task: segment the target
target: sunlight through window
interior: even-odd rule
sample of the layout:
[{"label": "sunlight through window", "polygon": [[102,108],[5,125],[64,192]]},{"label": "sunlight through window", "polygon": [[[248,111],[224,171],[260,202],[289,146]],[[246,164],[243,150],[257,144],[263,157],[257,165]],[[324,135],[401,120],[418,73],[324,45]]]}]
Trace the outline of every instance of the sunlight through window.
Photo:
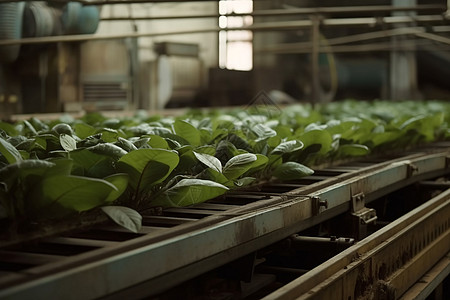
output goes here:
[{"label": "sunlight through window", "polygon": [[[247,30],[240,30],[238,29],[253,24],[253,16],[225,16],[234,13],[238,14],[249,13],[253,12],[253,1],[249,0],[228,0],[226,1],[219,1],[219,27],[227,30],[219,31],[219,66],[222,68],[247,71],[252,69],[253,65],[252,43],[253,35],[251,31]],[[237,30],[229,30],[233,28]]]}]

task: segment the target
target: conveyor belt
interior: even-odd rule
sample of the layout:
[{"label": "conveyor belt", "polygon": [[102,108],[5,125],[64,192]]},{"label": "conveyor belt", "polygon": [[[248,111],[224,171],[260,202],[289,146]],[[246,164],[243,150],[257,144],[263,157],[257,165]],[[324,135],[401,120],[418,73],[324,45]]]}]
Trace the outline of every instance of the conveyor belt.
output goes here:
[{"label": "conveyor belt", "polygon": [[357,299],[369,294],[375,299],[398,299],[433,266],[442,259],[442,266],[439,274],[443,274],[444,278],[449,275],[448,254],[450,250],[450,189],[393,222],[357,244],[351,247],[309,272],[307,276],[300,277],[263,299]]},{"label": "conveyor belt", "polygon": [[101,225],[88,230],[67,233],[28,244],[12,246],[0,249],[0,298],[17,299],[90,299],[108,296],[119,299],[139,298],[158,294],[180,283],[218,267],[348,211],[360,216],[362,221],[369,223],[377,218],[369,211],[364,211],[364,204],[413,183],[449,174],[450,143],[434,144],[433,149],[423,149],[419,152],[409,152],[386,161],[376,160],[350,163],[318,170],[315,175],[294,182],[268,184],[253,190],[231,192],[225,196],[200,204],[184,208],[172,208],[163,211],[161,215],[144,215],[142,231],[136,234],[128,232],[114,225]]}]

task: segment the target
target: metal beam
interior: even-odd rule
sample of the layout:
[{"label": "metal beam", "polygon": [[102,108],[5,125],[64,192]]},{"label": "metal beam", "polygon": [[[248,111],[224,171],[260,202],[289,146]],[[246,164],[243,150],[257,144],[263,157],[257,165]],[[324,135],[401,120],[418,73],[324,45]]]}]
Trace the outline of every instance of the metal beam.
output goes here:
[{"label": "metal beam", "polygon": [[[382,43],[370,43],[358,45],[329,46],[322,46],[318,48],[318,52],[323,53],[345,53],[362,52],[385,51],[395,50],[410,51],[418,52],[422,51],[426,51],[425,49],[417,48],[417,46],[434,46],[434,50],[448,51],[450,49],[449,45],[437,45],[434,43],[429,41],[409,40],[405,40],[401,44],[395,45],[391,45],[393,44],[388,42]],[[281,47],[276,50],[262,50],[256,49],[253,53],[260,53],[289,54],[307,54],[311,52],[311,48],[303,48],[293,49],[289,46],[288,49],[282,49]]]},{"label": "metal beam", "polygon": [[[283,21],[258,23],[248,26],[236,28],[227,28],[227,29],[216,27],[174,31],[158,32],[129,33],[114,35],[78,35],[56,36],[28,38],[9,40],[0,40],[0,46],[14,45],[19,44],[38,44],[47,43],[70,42],[78,42],[94,40],[122,39],[127,38],[136,38],[178,35],[205,33],[213,33],[225,30],[240,30],[263,31],[292,30],[297,30],[301,28],[310,28],[314,25],[312,20],[298,20],[294,21]],[[443,21],[443,17],[439,15],[421,15],[413,17],[404,16],[377,18],[372,17],[362,18],[351,18],[325,19],[321,22],[321,26],[339,27],[344,26],[369,27],[382,25],[419,23],[434,23]]]},{"label": "metal beam", "polygon": [[279,9],[265,10],[255,11],[248,13],[217,14],[204,14],[182,15],[153,16],[135,17],[127,16],[129,17],[105,17],[100,19],[103,21],[128,21],[132,20],[143,21],[149,20],[150,21],[160,20],[181,19],[204,18],[218,18],[221,16],[231,17],[236,16],[242,16],[263,17],[276,16],[281,17],[285,16],[302,15],[325,14],[356,13],[354,14],[383,12],[388,13],[395,11],[429,11],[427,10],[444,12],[446,7],[445,5],[426,5],[408,6],[396,7],[387,5],[373,6],[361,6],[339,7],[327,7],[305,8]]},{"label": "metal beam", "polygon": [[[378,31],[359,34],[350,35],[339,37],[328,38],[326,41],[326,46],[335,46],[339,45],[371,40],[390,37],[400,35],[407,35],[421,33],[425,32],[427,28],[419,27],[407,27],[405,28],[398,28]],[[286,43],[274,45],[271,45],[259,48],[260,51],[278,51],[276,50],[287,51],[291,50],[293,51],[301,49],[309,49],[313,46],[311,42],[300,42],[298,43]]]},{"label": "metal beam", "polygon": [[[178,3],[185,2],[187,1],[179,0],[91,0],[52,0],[51,2],[59,3],[78,2],[84,5],[95,5],[118,4],[135,4],[156,3]],[[21,0],[0,0],[0,3],[17,2],[21,2]],[[197,1],[189,1],[192,2],[202,2],[207,1],[211,2],[215,2],[218,0],[201,0]]]}]

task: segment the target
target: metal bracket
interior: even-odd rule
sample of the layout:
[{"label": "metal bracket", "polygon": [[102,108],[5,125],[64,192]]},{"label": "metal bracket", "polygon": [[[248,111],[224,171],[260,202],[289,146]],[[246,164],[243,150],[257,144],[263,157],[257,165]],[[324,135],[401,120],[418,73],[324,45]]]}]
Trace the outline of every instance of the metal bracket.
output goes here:
[{"label": "metal bracket", "polygon": [[352,213],[355,213],[365,207],[365,194],[361,192],[362,193],[358,193],[352,196],[352,205],[351,207]]},{"label": "metal bracket", "polygon": [[418,168],[415,164],[411,163],[408,163],[407,168],[407,178],[413,177],[411,176],[416,172],[418,172]]},{"label": "metal bracket", "polygon": [[367,224],[375,222],[377,219],[376,213],[375,209],[365,207],[365,194],[363,193],[359,193],[352,196],[352,215],[357,217],[360,219],[361,223],[367,225]]},{"label": "metal bracket", "polygon": [[352,196],[351,209],[351,216],[354,221],[352,222],[356,237],[360,239],[364,237],[367,234],[366,225],[373,223],[375,223],[377,219],[376,210],[372,208],[365,207],[365,194],[361,192],[356,194]]},{"label": "metal bracket", "polygon": [[355,213],[352,213],[352,215],[357,217],[360,219],[360,223],[363,225],[366,225],[371,223],[375,223],[375,222],[377,219],[377,217],[375,209],[371,208],[366,208],[365,206],[365,208]]},{"label": "metal bracket", "polygon": [[414,173],[418,172],[419,170],[417,166],[409,160],[403,160],[393,163],[392,165],[400,166],[401,165],[406,165],[407,169],[406,171],[407,173],[407,178],[413,177],[411,176],[415,174]]},{"label": "metal bracket", "polygon": [[450,155],[449,155],[445,157],[445,164],[446,168],[449,168],[450,166]]},{"label": "metal bracket", "polygon": [[327,200],[323,200],[318,196],[309,196],[311,200],[312,208],[312,213],[314,216],[319,214],[321,212],[321,208],[327,209],[328,207],[328,202]]}]

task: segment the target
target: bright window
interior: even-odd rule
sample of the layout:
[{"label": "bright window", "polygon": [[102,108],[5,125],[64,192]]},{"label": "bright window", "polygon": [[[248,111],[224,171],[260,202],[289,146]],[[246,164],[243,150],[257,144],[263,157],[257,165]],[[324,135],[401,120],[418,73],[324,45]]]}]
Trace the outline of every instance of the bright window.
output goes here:
[{"label": "bright window", "polygon": [[[253,22],[253,16],[226,16],[224,15],[235,13],[251,13],[253,10],[253,1],[249,0],[228,0],[224,1],[219,1],[219,24],[220,28],[227,29],[219,32],[219,67],[235,70],[242,70],[247,71],[252,69],[253,65],[252,43],[253,35],[251,31],[247,30],[239,30],[240,27],[251,25]],[[236,30],[228,30],[232,28],[236,28]]]}]

